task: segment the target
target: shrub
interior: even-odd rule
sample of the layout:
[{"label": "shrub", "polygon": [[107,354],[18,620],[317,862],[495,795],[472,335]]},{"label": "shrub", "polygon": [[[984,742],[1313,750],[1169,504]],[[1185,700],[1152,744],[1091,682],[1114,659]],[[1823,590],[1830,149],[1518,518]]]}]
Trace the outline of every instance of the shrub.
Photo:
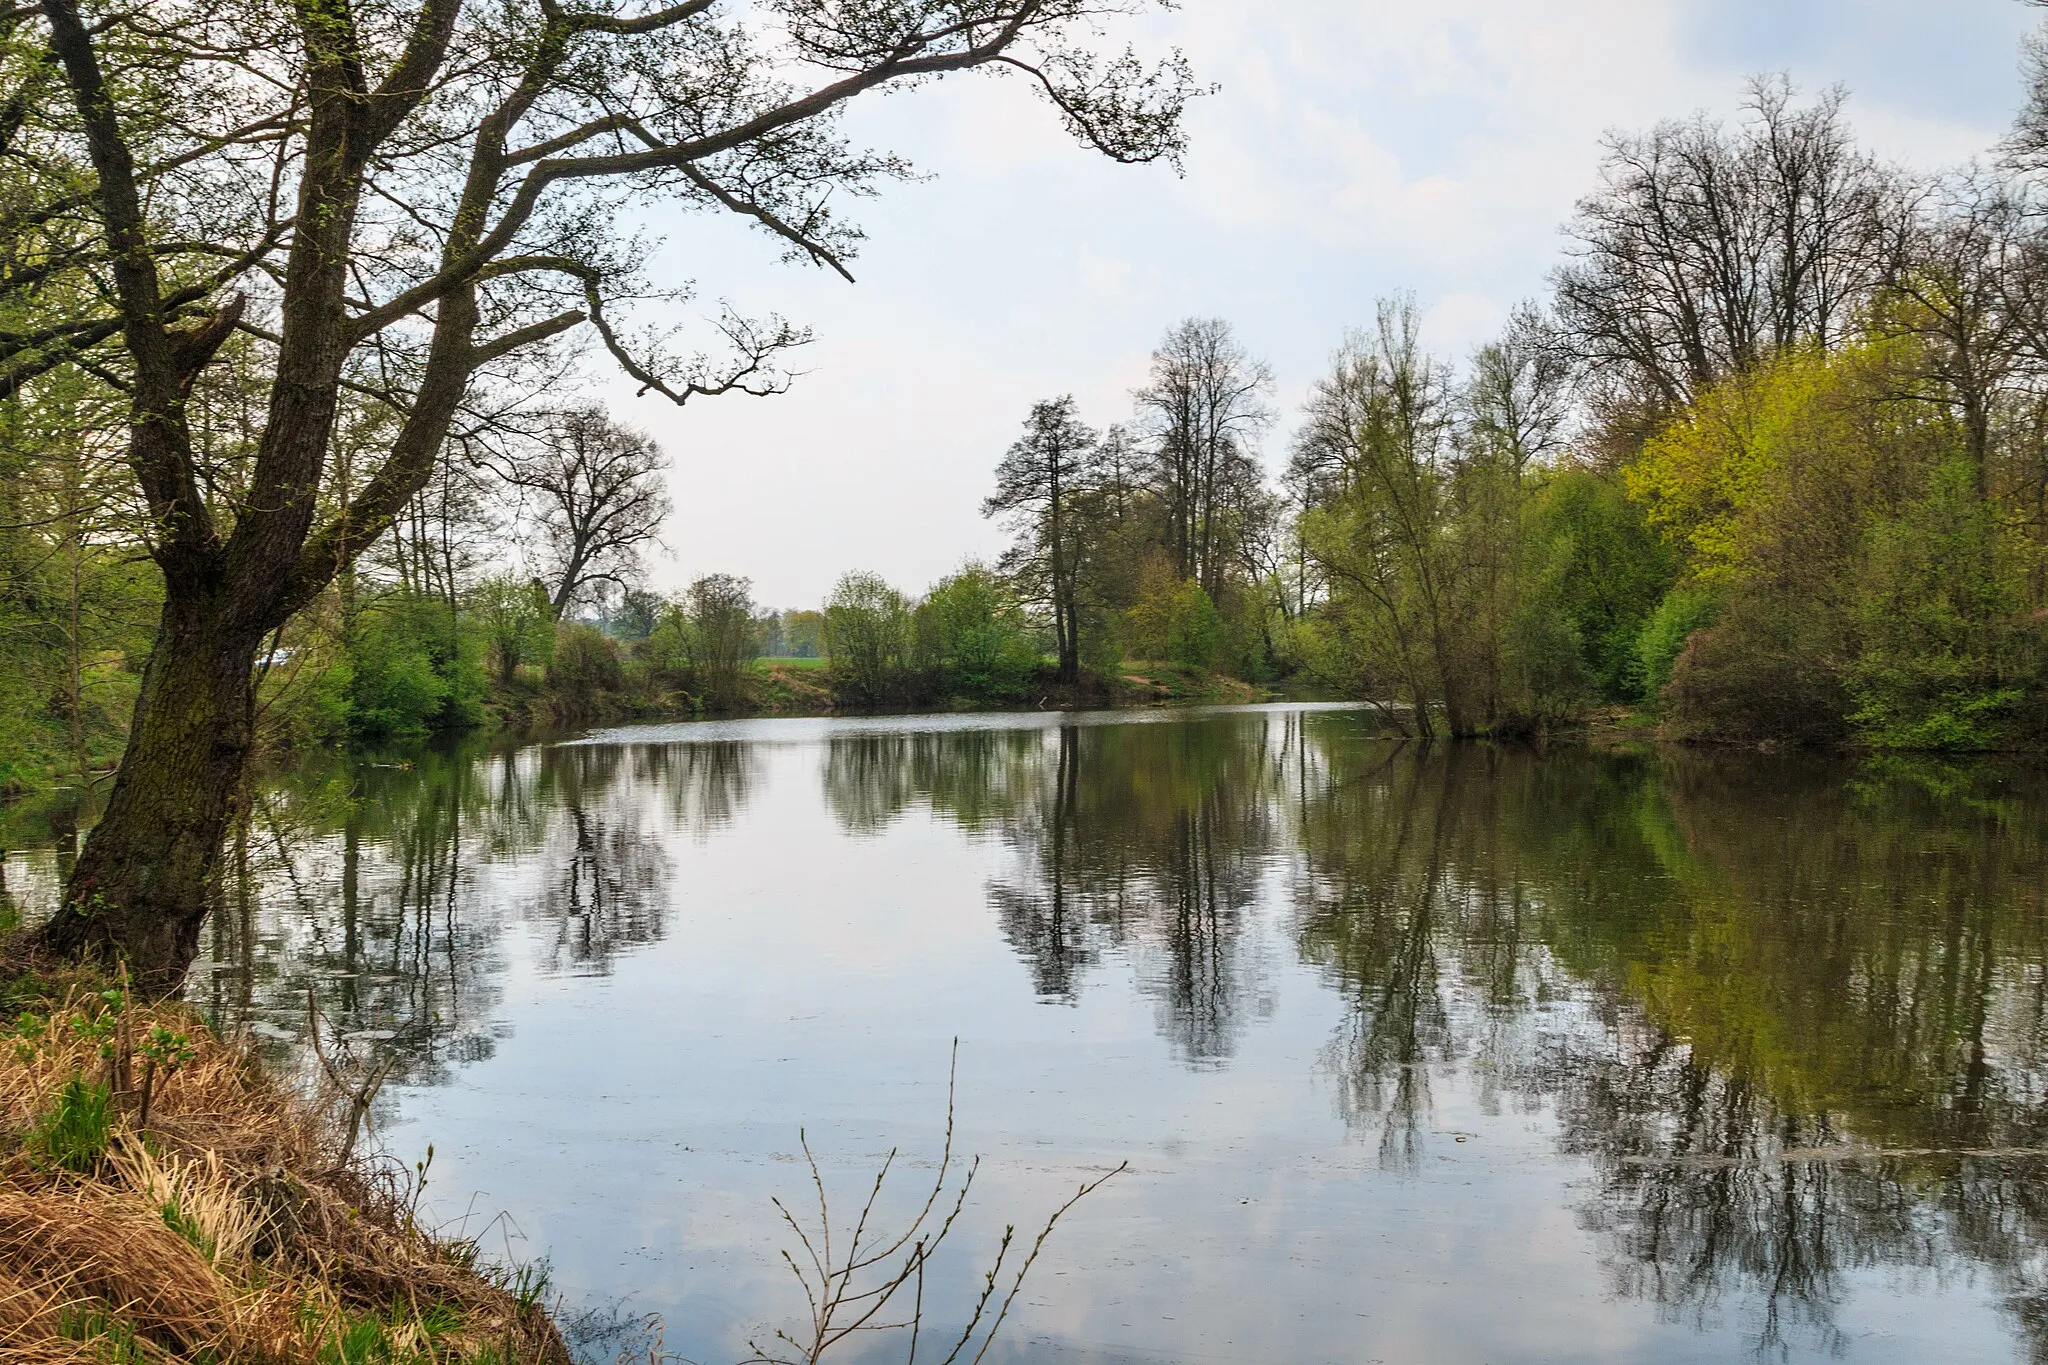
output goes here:
[{"label": "shrub", "polygon": [[697,580],[688,590],[687,599],[689,653],[694,677],[707,705],[720,710],[734,709],[745,700],[745,686],[757,648],[751,585],[747,579],[717,573]]},{"label": "shrub", "polygon": [[1642,627],[1634,645],[1634,676],[1642,697],[1653,700],[1660,697],[1669,681],[1675,664],[1686,643],[1695,631],[1712,626],[1721,616],[1723,601],[1718,593],[1698,588],[1674,588],[1666,596]]},{"label": "shrub", "polygon": [[1997,525],[1977,490],[1975,468],[1958,460],[1931,473],[1925,492],[1899,515],[1871,527],[1857,615],[1863,641],[1848,680],[1856,704],[1852,719],[1859,736],[1878,748],[1980,750],[1995,747],[2003,740],[2008,715],[2022,700],[2017,596],[2000,561]]},{"label": "shrub", "polygon": [[401,592],[363,612],[345,646],[346,690],[349,734],[360,740],[379,740],[462,728],[477,722],[484,685],[481,649],[473,631],[439,599]]},{"label": "shrub", "polygon": [[842,576],[828,601],[824,615],[825,637],[835,691],[858,705],[878,705],[895,698],[901,691],[911,642],[909,605],[903,596],[875,574],[855,572]]},{"label": "shrub", "polygon": [[515,680],[522,664],[546,664],[550,658],[554,632],[551,608],[545,588],[536,580],[521,581],[509,575],[485,579],[469,597],[469,611],[482,638],[488,659],[500,681],[509,684]]},{"label": "shrub", "polygon": [[593,626],[580,622],[564,622],[557,628],[553,650],[553,659],[547,674],[550,692],[570,702],[624,690],[624,670],[618,644]]},{"label": "shrub", "polygon": [[980,702],[1013,699],[1026,694],[1040,661],[1040,651],[1000,579],[983,566],[971,564],[935,585],[913,614],[919,664],[943,694]]},{"label": "shrub", "polygon": [[1756,592],[1732,598],[1716,625],[1692,632],[1676,659],[1663,694],[1674,730],[1682,738],[1739,742],[1829,743],[1847,736],[1848,695],[1834,662],[1843,652],[1840,623],[1828,609],[1785,596]]}]

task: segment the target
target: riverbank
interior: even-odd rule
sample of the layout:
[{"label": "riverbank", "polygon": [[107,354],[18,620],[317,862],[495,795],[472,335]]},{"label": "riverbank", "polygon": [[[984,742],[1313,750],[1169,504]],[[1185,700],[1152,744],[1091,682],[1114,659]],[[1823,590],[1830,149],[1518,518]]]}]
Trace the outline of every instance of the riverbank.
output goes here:
[{"label": "riverbank", "polygon": [[822,717],[876,712],[957,713],[1027,709],[1094,710],[1184,704],[1243,704],[1269,699],[1273,689],[1226,676],[1159,663],[1136,663],[1112,676],[1087,674],[1075,683],[1060,683],[1047,674],[1019,692],[982,696],[906,693],[895,707],[850,706],[835,690],[830,671],[820,660],[766,662],[751,672],[738,705],[716,707],[686,692],[645,687],[590,687],[566,694],[529,681],[500,687],[486,703],[487,732],[514,734],[541,734],[624,723],[767,717]]},{"label": "riverbank", "polygon": [[487,1263],[476,1242],[419,1225],[414,1213],[422,1176],[355,1151],[373,1082],[333,1068],[316,1088],[326,1101],[310,1100],[265,1071],[246,1048],[215,1035],[185,1005],[130,1003],[116,982],[27,972],[15,955],[0,989],[0,1016],[11,1021],[0,1044],[0,1355],[23,1365],[184,1365],[243,1360],[330,1365],[466,1362],[470,1365],[567,1365],[568,1353],[546,1310],[544,1273]]}]

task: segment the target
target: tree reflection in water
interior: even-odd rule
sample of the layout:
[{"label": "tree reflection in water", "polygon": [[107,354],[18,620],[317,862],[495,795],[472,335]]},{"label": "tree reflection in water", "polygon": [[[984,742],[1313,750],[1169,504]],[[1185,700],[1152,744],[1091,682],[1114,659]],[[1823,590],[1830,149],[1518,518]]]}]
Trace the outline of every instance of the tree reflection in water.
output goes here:
[{"label": "tree reflection in water", "polygon": [[[2008,769],[1856,768],[1810,759],[1429,747],[1377,737],[1360,716],[1275,712],[1136,723],[828,735],[820,751],[824,804],[849,837],[878,838],[915,808],[1001,850],[986,900],[1038,999],[1069,1004],[1129,973],[1184,1065],[1224,1067],[1273,1002],[1279,951],[1296,953],[1342,1004],[1320,1062],[1341,1116],[1394,1172],[1416,1171],[1439,1141],[1431,1105],[1454,1075],[1489,1111],[1524,1111],[1590,1173],[1575,1214],[1599,1245],[1614,1289],[1679,1321],[1740,1320],[1762,1352],[1847,1348],[1838,1311],[1857,1272],[1977,1277],[1995,1287],[2034,1358],[2048,1363],[2048,1072],[2048,794],[2039,775]],[[406,1080],[426,1083],[491,1050],[509,926],[533,927],[547,971],[597,974],[665,934],[675,832],[705,833],[738,818],[762,781],[759,750],[736,739],[693,744],[576,746],[416,755],[409,769],[364,766],[302,772],[268,789],[239,833],[196,997],[229,1023],[245,1019],[283,1041],[302,1032],[308,988],[340,1031],[398,1051]]]},{"label": "tree reflection in water", "polygon": [[1598,1178],[1580,1221],[1601,1236],[1616,1289],[1683,1319],[1748,1311],[1759,1350],[1847,1344],[1834,1318],[1848,1270],[1875,1266],[1947,1274],[1972,1265],[1992,1271],[2036,1359],[2048,1359],[2044,1322],[2043,1125],[2043,823],[2036,779],[2012,773],[1895,772],[1861,777],[1809,762],[1679,757],[1659,761],[1387,746],[1332,738],[1329,777],[1302,807],[1301,944],[1352,1004],[1331,1058],[1348,1112],[1383,1121],[1382,1150],[1394,1164],[1415,1160],[1431,1069],[1469,1063],[1502,1097],[1554,1111],[1564,1149],[1590,1160]]},{"label": "tree reflection in water", "polygon": [[1035,992],[1047,1001],[1073,1001],[1088,970],[1112,950],[1131,960],[1141,988],[1158,1000],[1161,1029],[1185,1060],[1209,1066],[1230,1057],[1245,1021],[1271,1008],[1266,977],[1243,942],[1245,920],[1281,847],[1284,818],[1274,799],[1284,748],[1277,735],[1299,723],[1289,715],[1268,726],[1233,717],[1165,724],[1065,725],[1050,730],[854,737],[833,742],[826,767],[827,794],[846,829],[878,829],[912,802],[921,802],[969,830],[997,835],[1015,851],[1018,871],[989,885],[988,896],[1004,935],[1029,966]]},{"label": "tree reflection in water", "polygon": [[579,974],[608,973],[619,956],[660,940],[666,931],[664,888],[673,872],[663,839],[670,830],[710,831],[742,811],[758,775],[758,758],[742,743],[639,747],[561,745],[509,751],[421,749],[402,764],[340,763],[302,770],[265,790],[237,832],[208,944],[187,995],[227,1027],[249,1025],[282,1062],[293,1061],[305,1032],[307,991],[337,1035],[397,1056],[394,1079],[415,1085],[443,1082],[450,1066],[491,1056],[507,926],[524,922],[543,929],[545,970]]}]

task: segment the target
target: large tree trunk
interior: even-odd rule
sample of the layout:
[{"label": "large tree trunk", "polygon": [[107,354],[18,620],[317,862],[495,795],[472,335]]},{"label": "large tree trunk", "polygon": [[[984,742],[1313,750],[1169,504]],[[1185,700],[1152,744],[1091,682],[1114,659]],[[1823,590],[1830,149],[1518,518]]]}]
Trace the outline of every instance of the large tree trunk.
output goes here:
[{"label": "large tree trunk", "polygon": [[1063,684],[1073,684],[1079,681],[1078,644],[1078,610],[1071,575],[1063,586],[1056,576],[1054,589],[1055,603],[1055,630],[1057,659],[1056,680]]},{"label": "large tree trunk", "polygon": [[255,739],[253,658],[261,643],[260,631],[223,629],[214,612],[172,596],[164,608],[158,640],[148,664],[131,734],[106,811],[87,841],[57,913],[40,931],[41,946],[61,956],[125,962],[139,988],[154,996],[175,992],[198,951],[200,927],[211,905],[224,840]]}]

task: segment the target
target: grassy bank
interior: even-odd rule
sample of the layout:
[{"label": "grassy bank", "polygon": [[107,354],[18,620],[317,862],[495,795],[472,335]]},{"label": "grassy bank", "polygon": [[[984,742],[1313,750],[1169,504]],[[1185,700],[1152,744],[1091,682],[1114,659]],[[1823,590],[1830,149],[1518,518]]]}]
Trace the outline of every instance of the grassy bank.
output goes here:
[{"label": "grassy bank", "polygon": [[540,677],[527,677],[495,689],[486,706],[489,728],[517,733],[551,731],[631,721],[742,717],[811,716],[929,711],[938,713],[1030,709],[1104,709],[1125,706],[1244,703],[1263,699],[1266,690],[1227,676],[1165,663],[1132,662],[1113,676],[1085,673],[1079,683],[1061,684],[1046,673],[999,694],[951,692],[939,687],[907,687],[876,705],[862,704],[837,683],[829,661],[814,659],[763,659],[747,670],[737,696],[727,705],[714,705],[703,695],[630,670],[601,676],[591,685],[568,689]]},{"label": "grassy bank", "polygon": [[544,1277],[484,1263],[474,1242],[437,1235],[414,1218],[417,1183],[401,1167],[352,1154],[350,1081],[325,1086],[328,1102],[308,1100],[264,1073],[250,1053],[212,1034],[184,1006],[131,1004],[116,983],[15,974],[0,993],[8,1037],[0,1041],[0,1358],[23,1365],[227,1365],[245,1361],[297,1365],[556,1365],[569,1357],[541,1301]]}]

